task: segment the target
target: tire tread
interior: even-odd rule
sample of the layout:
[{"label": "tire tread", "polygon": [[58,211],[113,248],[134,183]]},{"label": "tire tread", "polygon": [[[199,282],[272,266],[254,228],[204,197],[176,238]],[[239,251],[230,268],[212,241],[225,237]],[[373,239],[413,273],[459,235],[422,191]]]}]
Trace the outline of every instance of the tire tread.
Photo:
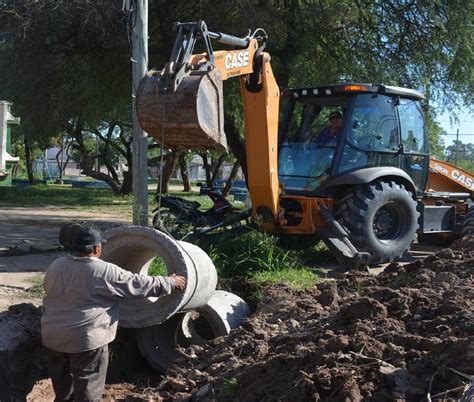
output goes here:
[{"label": "tire tread", "polygon": [[[361,185],[351,190],[340,200],[336,206],[336,218],[340,224],[348,230],[350,239],[354,246],[360,251],[369,251],[372,255],[372,262],[379,263],[392,261],[398,258],[402,258],[416,238],[416,230],[418,226],[419,214],[416,201],[408,190],[401,184],[391,181],[376,181],[378,182]],[[389,199],[395,196],[399,196],[403,193],[402,197],[406,203],[411,203],[410,211],[412,215],[410,219],[415,220],[415,230],[404,239],[403,244],[389,252],[385,252],[383,248],[372,245],[368,239],[367,230],[369,230],[366,223],[367,217],[371,207],[371,203],[375,200]],[[473,209],[472,219],[474,222],[474,211]]]}]

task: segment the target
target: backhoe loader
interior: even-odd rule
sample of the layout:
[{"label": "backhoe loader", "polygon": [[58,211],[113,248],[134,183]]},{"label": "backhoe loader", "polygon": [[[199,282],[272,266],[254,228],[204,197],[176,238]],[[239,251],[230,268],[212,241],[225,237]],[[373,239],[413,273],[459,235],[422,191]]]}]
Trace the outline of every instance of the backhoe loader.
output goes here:
[{"label": "backhoe loader", "polygon": [[[448,163],[430,158],[427,134],[421,106],[424,96],[416,90],[379,84],[344,83],[284,90],[281,95],[270,66],[270,55],[264,51],[268,36],[260,29],[244,38],[208,31],[205,23],[176,23],[177,34],[170,60],[161,71],[150,71],[139,85],[136,102],[138,118],[142,127],[165,147],[187,149],[227,149],[223,125],[223,80],[239,76],[243,102],[248,173],[248,188],[252,203],[252,216],[259,221],[263,229],[276,233],[285,245],[302,247],[324,241],[341,264],[353,268],[400,259],[419,235],[426,242],[442,239],[451,241],[474,229],[474,211],[473,207],[474,179],[471,174]],[[334,138],[321,140],[324,127],[335,112],[343,118]],[[232,46],[233,50],[213,50],[211,40]],[[197,39],[202,39],[206,52],[193,54]]]}]

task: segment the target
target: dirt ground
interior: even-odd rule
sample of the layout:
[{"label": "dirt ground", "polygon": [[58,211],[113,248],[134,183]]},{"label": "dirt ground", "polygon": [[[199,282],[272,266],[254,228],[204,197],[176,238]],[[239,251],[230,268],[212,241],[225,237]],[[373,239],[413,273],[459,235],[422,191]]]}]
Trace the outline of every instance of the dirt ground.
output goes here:
[{"label": "dirt ground", "polygon": [[421,401],[430,394],[433,399],[458,398],[474,372],[474,238],[470,238],[425,260],[407,265],[392,264],[383,273],[376,277],[361,273],[352,273],[342,280],[322,282],[310,291],[297,292],[283,286],[268,287],[263,302],[258,304],[255,314],[240,328],[227,337],[216,338],[206,349],[197,348],[185,350],[188,357],[169,370],[163,384],[162,398],[175,400],[181,398],[251,401],[274,400],[352,400],[400,400]]},{"label": "dirt ground", "polygon": [[[429,396],[434,400],[459,398],[474,372],[474,238],[470,238],[421,261],[414,261],[406,265],[391,264],[378,277],[361,271],[339,275],[340,279],[321,282],[313,290],[296,291],[284,286],[267,286],[263,300],[257,303],[251,296],[255,290],[241,277],[219,284],[250,302],[254,313],[246,323],[228,336],[214,339],[204,349],[196,346],[181,350],[183,358],[163,376],[150,369],[138,355],[132,330],[120,329],[118,338],[111,346],[113,356],[104,400],[237,400],[241,401],[288,400],[397,400],[420,401]],[[20,288],[0,286],[0,290],[8,289],[9,295],[0,295],[0,299],[10,298],[9,310],[0,311],[0,333],[14,333],[0,343],[0,400],[10,398],[33,401],[54,400],[51,385],[47,378],[45,359],[39,336],[40,302]],[[8,385],[9,395],[1,393]]]}]

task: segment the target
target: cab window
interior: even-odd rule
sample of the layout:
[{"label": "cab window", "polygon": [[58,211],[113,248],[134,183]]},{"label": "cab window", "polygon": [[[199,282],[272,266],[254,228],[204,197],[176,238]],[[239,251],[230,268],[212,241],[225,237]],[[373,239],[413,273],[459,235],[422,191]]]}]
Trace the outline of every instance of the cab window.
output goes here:
[{"label": "cab window", "polygon": [[336,129],[329,132],[329,126],[337,124],[329,119],[336,114],[342,118],[347,106],[348,98],[342,97],[326,97],[322,98],[313,98],[305,100],[294,100],[289,104],[282,130],[280,134],[279,151],[279,173],[280,184],[288,191],[315,191],[328,178],[334,155],[336,146],[343,133],[343,119],[339,117]]},{"label": "cab window", "polygon": [[362,94],[357,96],[354,102],[353,111],[346,130],[346,140],[343,151],[342,156],[337,169],[338,173],[343,173],[367,167],[382,166],[393,166],[398,167],[399,162],[399,158],[395,157],[399,149],[399,133],[394,99],[387,96],[376,94]]},{"label": "cab window", "polygon": [[375,151],[396,152],[398,149],[398,131],[397,120],[394,105],[392,98],[386,96],[374,94],[364,94],[358,96],[356,100],[353,113],[349,125],[347,140],[358,148],[369,151]]},{"label": "cab window", "polygon": [[405,99],[401,99],[398,108],[402,141],[405,153],[427,153],[427,144],[425,144],[425,133],[424,122],[420,104],[416,101]]}]

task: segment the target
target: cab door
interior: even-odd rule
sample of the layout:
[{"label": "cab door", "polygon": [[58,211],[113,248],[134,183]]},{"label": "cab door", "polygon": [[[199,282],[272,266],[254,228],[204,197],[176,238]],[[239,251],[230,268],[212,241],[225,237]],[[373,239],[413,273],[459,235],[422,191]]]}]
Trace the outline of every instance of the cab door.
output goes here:
[{"label": "cab door", "polygon": [[356,95],[346,120],[345,141],[337,168],[337,175],[369,167],[387,166],[400,167],[400,139],[398,119],[396,108],[397,100],[389,96],[371,93]]},{"label": "cab door", "polygon": [[399,118],[402,149],[401,167],[412,179],[415,185],[418,195],[422,195],[425,189],[428,174],[429,160],[429,148],[426,130],[420,103],[416,101],[408,99],[400,99],[397,107]]}]

